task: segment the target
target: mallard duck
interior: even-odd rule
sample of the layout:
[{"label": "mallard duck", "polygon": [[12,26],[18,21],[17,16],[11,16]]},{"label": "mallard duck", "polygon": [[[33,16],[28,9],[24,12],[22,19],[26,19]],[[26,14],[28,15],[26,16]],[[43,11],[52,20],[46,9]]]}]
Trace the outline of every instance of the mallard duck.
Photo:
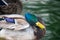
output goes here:
[{"label": "mallard duck", "polygon": [[[2,29],[1,28],[0,35],[1,35],[1,37],[5,37],[6,39],[8,39],[8,40],[38,40],[41,38],[45,35],[45,26],[42,23],[43,22],[37,21],[37,19],[39,20],[38,18],[36,19],[34,15],[31,16],[31,14],[26,14],[25,17],[24,16],[18,15],[16,14],[16,15],[3,15],[3,17],[6,17],[4,18],[5,19],[0,21],[0,24],[2,24],[0,26]],[[28,16],[28,18],[27,18],[27,15],[30,15],[32,18],[29,18],[29,16]],[[38,24],[35,25],[35,23],[37,23],[38,22]],[[36,22],[33,21],[36,21]],[[26,19],[25,18],[26,17]],[[34,18],[32,19],[32,18]],[[31,20],[29,21],[29,20]],[[32,22],[30,23],[30,22]],[[34,24],[32,25],[32,24]],[[33,16],[33,17],[32,16]],[[35,18],[35,19],[34,19]],[[39,25],[38,25],[39,24]]]},{"label": "mallard duck", "polygon": [[[41,19],[41,18],[37,17],[35,15],[34,16],[31,14],[30,13],[25,14],[25,16],[23,16],[18,13],[21,12],[22,9],[22,5],[21,2],[15,0],[9,0],[9,1],[8,0],[3,0],[2,2],[5,1],[5,4],[3,6],[0,6],[0,8],[1,10],[0,10],[0,38],[5,38],[6,40],[38,40],[41,39],[45,35],[45,27]],[[17,3],[18,5],[17,6],[15,5]],[[12,5],[10,5],[10,1]],[[17,9],[16,7],[18,7]],[[40,25],[41,25],[41,28]],[[11,10],[13,10],[11,11]],[[29,16],[29,15],[31,15]],[[38,20],[36,21],[36,20]],[[32,25],[32,24],[34,24]],[[38,24],[40,24],[38,25]],[[20,9],[19,8],[20,8]],[[19,9],[19,10],[18,10]],[[17,10],[17,11],[16,10]],[[33,20],[32,20],[33,19]],[[30,21],[29,21],[30,20]],[[31,23],[30,23],[31,22]],[[33,22],[33,23],[32,22]],[[41,23],[40,22],[41,22]],[[43,25],[43,26],[42,26]]]}]

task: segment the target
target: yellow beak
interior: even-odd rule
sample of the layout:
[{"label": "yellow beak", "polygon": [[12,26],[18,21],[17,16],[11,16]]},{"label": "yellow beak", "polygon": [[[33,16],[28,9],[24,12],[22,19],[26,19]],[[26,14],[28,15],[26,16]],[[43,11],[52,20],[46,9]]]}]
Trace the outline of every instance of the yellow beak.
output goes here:
[{"label": "yellow beak", "polygon": [[41,29],[44,29],[45,27],[42,23],[38,22],[37,21],[36,26],[37,26]]}]

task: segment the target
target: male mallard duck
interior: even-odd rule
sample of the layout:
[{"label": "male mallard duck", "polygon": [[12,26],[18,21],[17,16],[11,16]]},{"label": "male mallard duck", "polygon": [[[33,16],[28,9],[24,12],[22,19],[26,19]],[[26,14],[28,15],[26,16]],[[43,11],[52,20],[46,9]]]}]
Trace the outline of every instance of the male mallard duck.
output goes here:
[{"label": "male mallard duck", "polygon": [[[1,37],[6,37],[6,39],[13,40],[38,40],[42,38],[44,36],[45,32],[45,27],[42,23],[40,19],[40,22],[39,19],[35,16],[31,14],[27,14],[26,13],[25,18],[23,16],[19,15],[15,14],[17,15],[3,15],[4,20],[1,20],[0,23],[1,24],[0,27],[4,29],[1,29],[0,33]],[[25,19],[26,17],[26,21]],[[29,26],[29,24],[30,24],[30,25]]]},{"label": "male mallard duck", "polygon": [[[21,5],[21,2],[15,0],[10,0],[8,1],[8,0],[2,0],[3,3],[4,3],[3,6],[0,6],[0,8],[1,10],[0,10],[0,27],[1,29],[0,29],[0,38],[5,38],[6,40],[38,40],[41,39],[44,35],[45,34],[45,28],[42,21],[41,21],[41,18],[37,17],[35,15],[29,14],[29,13],[25,14],[25,17],[20,15],[20,16],[18,11],[21,11],[22,10],[22,5]],[[20,5],[17,5],[17,4],[20,4]],[[16,7],[18,7],[17,9]],[[10,2],[12,2],[10,3]],[[18,3],[16,4],[16,3]],[[11,4],[13,4],[11,5]],[[20,7],[20,9],[19,8]],[[34,19],[32,20],[32,19]],[[29,20],[31,20],[29,21]],[[32,22],[30,23],[30,22]],[[40,24],[38,25],[38,24]],[[15,5],[16,4],[16,5]],[[17,6],[16,5],[17,5]],[[19,10],[18,9],[19,9]],[[12,10],[12,11],[11,10]],[[17,12],[16,11],[17,11]],[[18,12],[18,13],[17,13]],[[40,25],[41,25],[41,26]],[[43,26],[42,25],[43,25]]]}]

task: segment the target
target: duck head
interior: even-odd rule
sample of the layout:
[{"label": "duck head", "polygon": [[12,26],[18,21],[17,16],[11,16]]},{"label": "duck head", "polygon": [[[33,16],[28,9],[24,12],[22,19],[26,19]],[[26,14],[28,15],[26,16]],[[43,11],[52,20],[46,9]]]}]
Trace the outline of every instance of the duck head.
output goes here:
[{"label": "duck head", "polygon": [[[41,30],[44,29],[45,29],[45,27],[39,20],[39,18],[34,15],[30,13],[26,13],[25,16],[25,17],[27,21],[30,25],[39,27]],[[40,19],[41,19],[41,18],[40,17]]]},{"label": "duck head", "polygon": [[38,40],[44,36],[46,31],[45,25],[44,24],[41,18],[36,16],[32,14],[27,12],[25,15],[25,17],[27,21],[32,27],[35,31],[34,32],[35,36],[36,34],[36,40]]}]

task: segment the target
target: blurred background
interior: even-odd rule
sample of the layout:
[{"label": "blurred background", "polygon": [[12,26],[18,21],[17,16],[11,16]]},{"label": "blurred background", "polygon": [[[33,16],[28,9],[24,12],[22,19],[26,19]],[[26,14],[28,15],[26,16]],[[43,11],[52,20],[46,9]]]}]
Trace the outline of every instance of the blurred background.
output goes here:
[{"label": "blurred background", "polygon": [[23,13],[28,12],[29,12],[38,16],[42,17],[42,19],[44,20],[46,27],[46,31],[47,29],[45,37],[41,39],[44,40],[60,40],[60,0],[21,0],[23,4],[23,11],[22,14],[25,15]]}]

